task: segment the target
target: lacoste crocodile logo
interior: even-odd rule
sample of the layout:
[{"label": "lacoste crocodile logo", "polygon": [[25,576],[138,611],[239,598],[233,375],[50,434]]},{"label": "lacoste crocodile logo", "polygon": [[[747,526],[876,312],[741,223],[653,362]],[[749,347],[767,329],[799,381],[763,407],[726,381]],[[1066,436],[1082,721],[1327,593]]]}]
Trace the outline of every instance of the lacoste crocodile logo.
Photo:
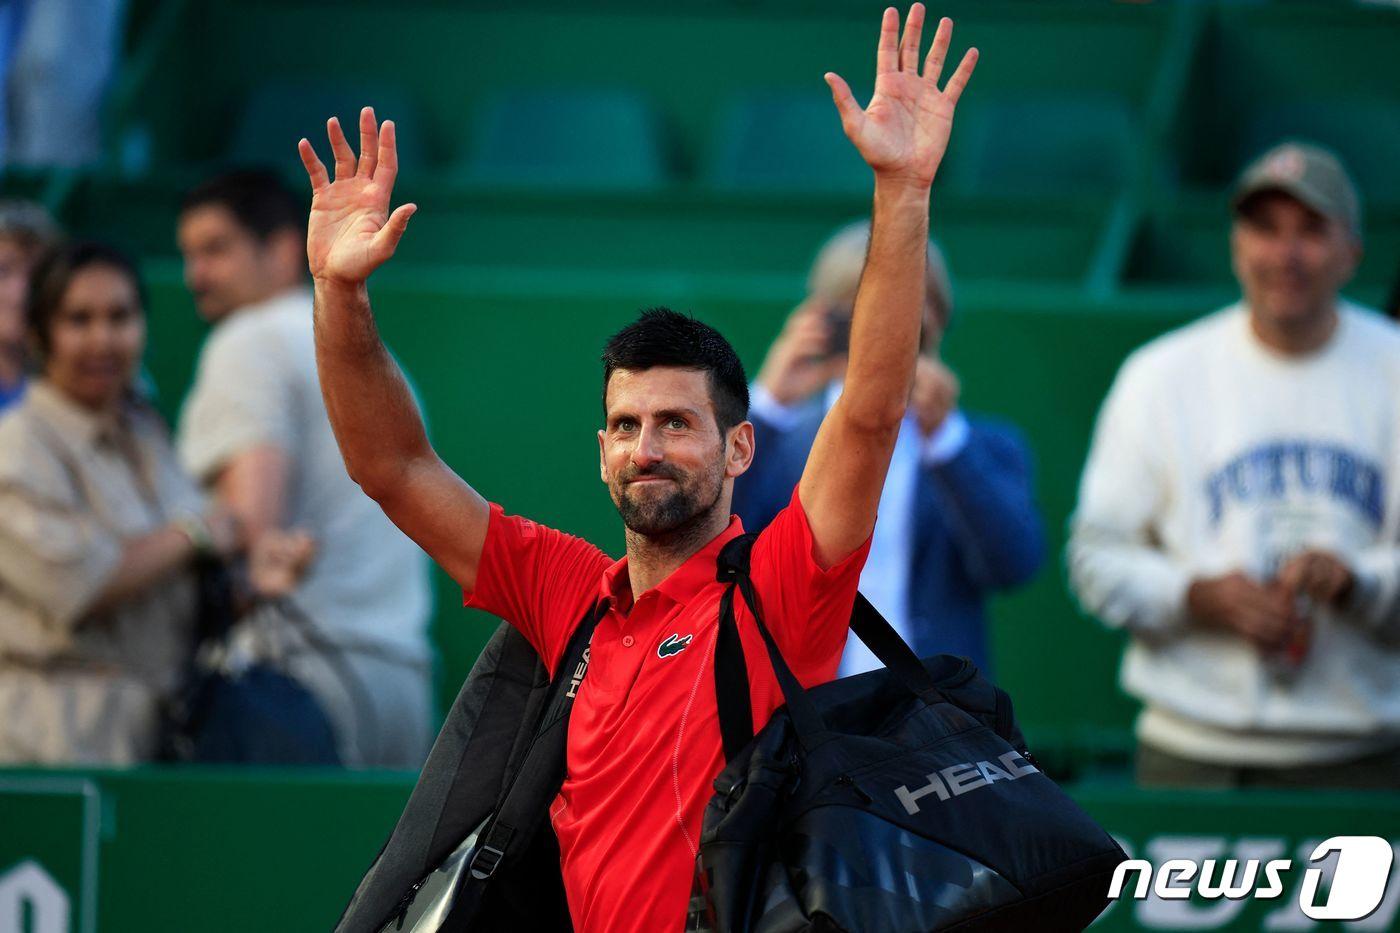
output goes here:
[{"label": "lacoste crocodile logo", "polygon": [[657,652],[658,657],[663,659],[677,654],[685,649],[694,637],[690,634],[683,636],[673,633],[665,639],[658,645]]}]

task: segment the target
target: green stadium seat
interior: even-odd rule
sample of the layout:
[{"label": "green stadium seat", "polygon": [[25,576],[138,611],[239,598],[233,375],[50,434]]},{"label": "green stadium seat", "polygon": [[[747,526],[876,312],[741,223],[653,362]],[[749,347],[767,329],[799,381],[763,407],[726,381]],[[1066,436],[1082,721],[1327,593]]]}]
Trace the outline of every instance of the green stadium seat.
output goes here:
[{"label": "green stadium seat", "polygon": [[1341,97],[1273,103],[1260,108],[1247,121],[1239,139],[1238,163],[1240,167],[1268,148],[1286,138],[1302,139],[1328,146],[1343,159],[1366,200],[1400,203],[1400,174],[1395,170],[1400,155],[1400,99],[1363,98],[1357,99]]},{"label": "green stadium seat", "polygon": [[1137,125],[1126,99],[1112,95],[1043,96],[1028,94],[1004,99],[979,99],[969,96],[967,106],[959,110],[957,128],[951,141],[944,176],[949,186],[970,194],[992,195],[1083,194],[1116,192],[1127,180],[1134,148]]},{"label": "green stadium seat", "polygon": [[261,164],[300,173],[300,162],[296,152],[296,141],[303,136],[311,140],[327,165],[331,164],[325,132],[326,119],[336,115],[358,151],[358,114],[363,105],[374,106],[377,118],[395,120],[400,166],[411,169],[428,163],[423,122],[412,98],[398,87],[337,80],[308,82],[277,79],[257,85],[247,97],[228,151],[230,160],[239,164]]},{"label": "green stadium seat", "polygon": [[626,90],[588,89],[505,90],[488,97],[478,115],[467,170],[470,181],[486,184],[594,189],[647,190],[663,187],[669,180],[659,120],[650,104],[637,94]]},{"label": "green stadium seat", "polygon": [[742,97],[731,104],[723,113],[706,174],[707,185],[718,190],[759,190],[812,193],[820,192],[863,193],[871,190],[871,172],[845,136],[830,95],[824,92],[762,92]]},{"label": "green stadium seat", "polygon": [[[1135,285],[1237,288],[1230,264],[1229,234],[1231,221],[1226,192],[1167,192],[1153,199],[1135,233],[1124,272],[1125,285]],[[1344,290],[1349,297],[1367,303],[1379,303],[1394,282],[1396,257],[1400,255],[1400,206],[1379,204],[1367,212],[1364,232],[1365,254],[1355,276]]]}]

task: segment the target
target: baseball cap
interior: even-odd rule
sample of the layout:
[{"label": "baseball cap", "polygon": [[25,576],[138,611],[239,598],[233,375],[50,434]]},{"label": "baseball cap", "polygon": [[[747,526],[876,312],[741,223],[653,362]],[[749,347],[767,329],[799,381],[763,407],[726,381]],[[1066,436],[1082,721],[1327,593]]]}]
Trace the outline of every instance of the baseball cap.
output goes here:
[{"label": "baseball cap", "polygon": [[1242,205],[1250,198],[1265,191],[1281,191],[1322,214],[1338,219],[1360,240],[1361,234],[1361,212],[1358,193],[1339,158],[1326,148],[1294,140],[1273,147],[1249,164],[1240,175],[1230,202],[1232,212],[1238,214]]}]

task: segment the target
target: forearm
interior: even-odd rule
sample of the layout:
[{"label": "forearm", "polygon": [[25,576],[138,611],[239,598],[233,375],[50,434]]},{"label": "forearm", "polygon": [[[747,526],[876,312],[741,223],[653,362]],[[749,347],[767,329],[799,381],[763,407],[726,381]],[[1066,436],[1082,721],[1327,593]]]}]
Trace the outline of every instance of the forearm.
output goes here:
[{"label": "forearm", "polygon": [[854,423],[881,427],[899,423],[905,413],[913,378],[926,288],[925,269],[929,220],[928,188],[915,184],[887,182],[877,176],[869,252],[856,299],[851,329],[849,358],[843,392],[839,402]]},{"label": "forearm", "polygon": [[219,475],[217,483],[218,498],[237,519],[248,541],[257,541],[266,533],[282,529],[284,525],[287,479],[290,474],[290,459],[286,452],[273,444],[260,444],[233,457]]},{"label": "forearm", "polygon": [[187,565],[195,555],[195,546],[188,534],[175,525],[168,526],[124,542],[119,564],[95,599],[89,611],[98,612],[110,609],[137,596]]},{"label": "forearm", "polygon": [[420,412],[403,375],[380,339],[364,284],[351,285],[318,278],[315,285],[315,344],[319,379],[329,418],[349,474],[374,499],[378,490],[391,489],[415,462],[433,456]]},{"label": "forearm", "polygon": [[1074,529],[1068,550],[1071,587],[1083,608],[1110,627],[1127,629],[1137,634],[1159,638],[1170,636],[1181,630],[1188,620],[1186,609],[1186,594],[1191,582],[1191,574],[1160,551],[1138,542],[1126,540],[1114,534],[1080,525]]}]

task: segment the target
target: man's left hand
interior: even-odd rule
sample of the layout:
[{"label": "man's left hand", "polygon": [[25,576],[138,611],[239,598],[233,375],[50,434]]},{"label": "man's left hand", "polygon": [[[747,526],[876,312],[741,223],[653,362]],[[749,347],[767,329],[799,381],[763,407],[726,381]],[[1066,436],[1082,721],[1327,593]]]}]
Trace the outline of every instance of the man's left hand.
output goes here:
[{"label": "man's left hand", "polygon": [[1306,594],[1318,605],[1341,606],[1347,601],[1355,587],[1355,576],[1346,563],[1333,553],[1318,549],[1302,551],[1288,560],[1278,574],[1278,581],[1294,594]]},{"label": "man's left hand", "polygon": [[942,91],[938,86],[951,38],[952,20],[941,19],[921,74],[919,55],[925,12],[922,3],[913,3],[900,41],[898,11],[889,7],[884,13],[878,48],[875,90],[868,107],[862,109],[856,102],[846,81],[832,72],[825,75],[842,121],[843,129],[879,179],[904,182],[928,189],[946,150],[956,104],[973,71],[979,54],[970,48]]},{"label": "man's left hand", "polygon": [[955,374],[940,361],[922,355],[917,359],[909,406],[915,415],[921,434],[926,438],[931,437],[942,425],[949,414],[957,407],[960,391],[959,381]]}]

